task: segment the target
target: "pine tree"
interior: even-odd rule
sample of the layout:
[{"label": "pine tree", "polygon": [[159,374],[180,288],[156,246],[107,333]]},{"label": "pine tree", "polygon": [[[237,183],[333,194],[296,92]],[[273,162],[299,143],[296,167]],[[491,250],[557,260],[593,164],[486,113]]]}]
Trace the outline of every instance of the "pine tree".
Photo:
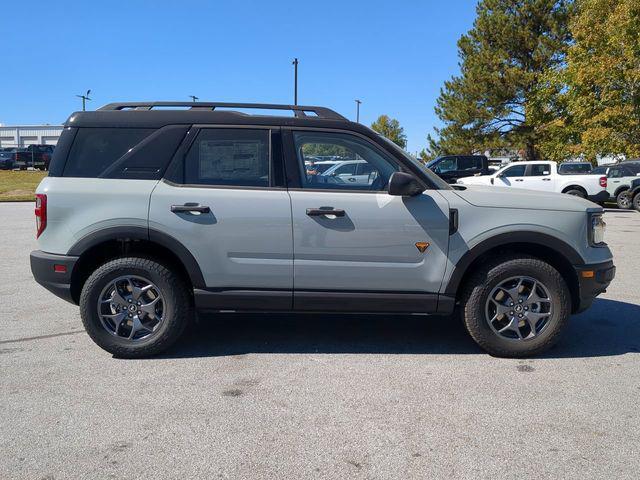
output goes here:
[{"label": "pine tree", "polygon": [[552,97],[539,98],[545,86],[547,72],[559,69],[564,63],[570,35],[568,21],[572,4],[571,0],[481,0],[477,7],[477,16],[472,29],[458,41],[461,73],[445,83],[437,102],[436,113],[445,125],[439,131],[438,149],[444,153],[469,153],[490,148],[509,146],[522,150],[526,160],[538,159],[540,146],[545,143],[549,130],[548,126],[556,119],[555,108],[548,103]]}]

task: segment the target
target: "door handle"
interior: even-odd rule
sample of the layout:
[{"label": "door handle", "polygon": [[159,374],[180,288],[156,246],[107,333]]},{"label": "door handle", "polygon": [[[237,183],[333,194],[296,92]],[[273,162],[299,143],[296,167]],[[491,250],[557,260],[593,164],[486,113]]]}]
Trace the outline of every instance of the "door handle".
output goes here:
[{"label": "door handle", "polygon": [[342,209],[334,209],[330,207],[328,208],[307,208],[305,213],[309,216],[317,216],[332,215],[338,217],[344,217],[346,212]]},{"label": "door handle", "polygon": [[542,181],[549,181],[552,179],[548,178],[543,178]]},{"label": "door handle", "polygon": [[170,209],[172,213],[192,212],[205,213],[209,213],[211,210],[209,206],[202,206],[196,203],[190,204],[189,203],[182,205],[171,205]]},{"label": "door handle", "polygon": [[355,182],[357,180],[353,177],[351,177],[347,179],[349,180],[347,181],[351,182]]},{"label": "door handle", "polygon": [[522,179],[515,179],[516,182],[521,182],[524,180]]}]

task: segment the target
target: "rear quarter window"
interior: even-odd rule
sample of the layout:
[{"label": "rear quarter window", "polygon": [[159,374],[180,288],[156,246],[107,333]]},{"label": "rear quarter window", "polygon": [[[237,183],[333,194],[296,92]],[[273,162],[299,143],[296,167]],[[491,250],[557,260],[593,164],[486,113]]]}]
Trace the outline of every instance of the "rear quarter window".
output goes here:
[{"label": "rear quarter window", "polygon": [[79,128],[69,152],[64,168],[63,177],[98,177],[121,157],[152,133],[155,129],[135,128]]}]

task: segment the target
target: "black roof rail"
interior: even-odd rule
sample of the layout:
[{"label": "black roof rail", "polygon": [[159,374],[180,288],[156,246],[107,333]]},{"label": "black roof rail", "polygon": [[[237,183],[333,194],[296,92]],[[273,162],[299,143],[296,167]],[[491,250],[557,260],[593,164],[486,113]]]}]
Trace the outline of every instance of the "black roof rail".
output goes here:
[{"label": "black roof rail", "polygon": [[[146,111],[154,109],[156,107],[189,107],[189,110],[208,110],[212,111],[219,107],[224,108],[283,110],[293,111],[296,117],[314,117],[347,121],[347,119],[338,113],[326,107],[294,105],[274,104],[242,103],[206,102],[177,102],[155,101],[153,102],[120,102],[107,104],[98,109],[99,111],[114,110],[142,110]],[[308,116],[307,112],[315,114]]]}]

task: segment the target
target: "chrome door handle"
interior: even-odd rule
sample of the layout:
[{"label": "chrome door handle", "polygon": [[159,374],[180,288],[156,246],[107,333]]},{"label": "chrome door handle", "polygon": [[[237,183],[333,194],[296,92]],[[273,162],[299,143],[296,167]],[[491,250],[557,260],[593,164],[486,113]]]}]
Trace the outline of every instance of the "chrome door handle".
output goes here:
[{"label": "chrome door handle", "polygon": [[334,209],[330,207],[328,208],[307,208],[305,213],[309,216],[317,216],[332,215],[338,217],[344,217],[346,212],[342,209]]},{"label": "chrome door handle", "polygon": [[188,203],[183,205],[171,205],[170,209],[172,213],[192,212],[205,213],[209,213],[211,210],[209,206],[202,206],[196,203]]}]

